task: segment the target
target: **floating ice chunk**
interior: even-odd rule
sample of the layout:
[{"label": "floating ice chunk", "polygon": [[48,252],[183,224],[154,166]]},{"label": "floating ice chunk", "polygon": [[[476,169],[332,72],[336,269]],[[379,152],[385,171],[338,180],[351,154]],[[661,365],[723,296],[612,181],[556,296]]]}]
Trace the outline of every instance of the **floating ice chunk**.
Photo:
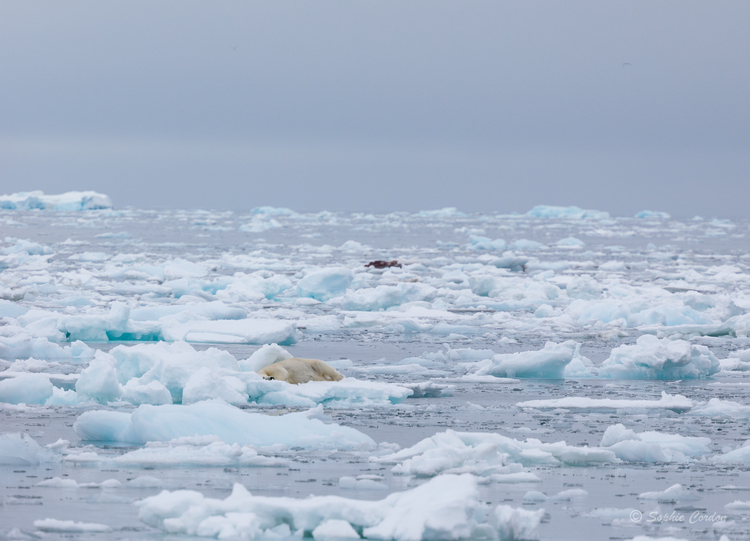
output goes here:
[{"label": "floating ice chunk", "polygon": [[175,341],[182,340],[189,342],[206,343],[225,343],[264,344],[273,342],[286,345],[294,344],[297,340],[296,322],[292,322],[273,319],[243,319],[237,320],[193,321],[182,323],[167,321],[162,322],[162,334],[165,340]]},{"label": "floating ice chunk", "polygon": [[431,218],[438,218],[461,217],[467,217],[467,214],[460,211],[458,211],[456,207],[445,207],[445,208],[434,210],[422,210],[417,213],[417,216]]},{"label": "floating ice chunk", "polygon": [[94,359],[90,362],[88,367],[82,371],[80,377],[76,383],[76,392],[80,400],[88,400],[95,401],[101,404],[105,404],[116,401],[122,395],[122,390],[115,371],[116,360],[110,355],[98,350]]},{"label": "floating ice chunk", "polygon": [[515,405],[524,408],[547,409],[596,410],[605,411],[611,410],[626,409],[640,410],[645,409],[666,409],[680,413],[688,411],[693,407],[693,401],[682,395],[670,395],[663,391],[660,400],[599,399],[587,397],[568,397],[560,399],[535,400],[520,402]]},{"label": "floating ice chunk", "polygon": [[549,499],[547,495],[540,491],[533,490],[531,491],[527,491],[523,498],[524,504],[529,503],[539,503],[547,501]]},{"label": "floating ice chunk", "polygon": [[721,370],[728,371],[750,371],[750,350],[744,350],[732,352],[728,358],[720,360],[720,364]]},{"label": "floating ice chunk", "polygon": [[[719,325],[709,325],[712,320],[702,313],[690,307],[683,304],[680,300],[670,299],[665,303],[651,301],[647,304],[640,300],[624,301],[613,299],[590,300],[576,299],[567,307],[566,312],[582,324],[612,323],[621,320],[629,327],[635,327],[649,325],[659,325],[671,327],[670,332],[696,333],[703,331],[707,333],[719,332]],[[731,321],[727,320],[727,325],[731,326]],[[731,331],[727,328],[725,334]]]},{"label": "floating ice chunk", "polygon": [[605,219],[610,217],[608,212],[593,210],[585,210],[575,206],[561,207],[563,206],[537,205],[527,212],[525,216],[540,218],[557,218],[580,219]]},{"label": "floating ice chunk", "polygon": [[79,533],[110,532],[111,528],[106,525],[95,523],[90,523],[78,522],[70,520],[60,520],[49,518],[46,519],[36,520],[32,523],[37,530],[44,532]]},{"label": "floating ice chunk", "polygon": [[[172,534],[232,537],[256,537],[269,530],[285,524],[298,536],[304,531],[311,531],[331,521],[345,521],[355,530],[362,530],[362,537],[400,541],[418,541],[424,539],[467,539],[483,528],[488,534],[495,528],[515,532],[521,527],[530,526],[532,521],[521,513],[503,509],[494,516],[494,524],[478,522],[482,516],[475,477],[469,476],[442,475],[406,492],[394,493],[379,501],[354,500],[335,496],[301,498],[252,496],[242,485],[235,484],[232,494],[223,501],[207,498],[199,493],[185,490],[172,492],[167,491],[134,503],[139,509],[139,517],[146,525],[162,529]],[[509,534],[502,539],[514,539]]]},{"label": "floating ice chunk", "polygon": [[181,445],[177,443],[159,444],[151,443],[145,448],[129,452],[113,459],[114,463],[125,465],[157,467],[176,466],[226,467],[231,466],[266,466],[275,467],[288,465],[288,460],[259,455],[253,447],[245,445],[241,447],[238,443],[230,444],[220,441],[216,441],[205,445]]},{"label": "floating ice chunk", "polygon": [[671,218],[670,214],[666,212],[658,211],[643,210],[637,213],[634,217],[640,219],[644,218],[653,219],[667,220]]},{"label": "floating ice chunk", "polygon": [[348,291],[344,294],[328,302],[332,306],[340,306],[346,310],[372,311],[381,310],[411,302],[424,301],[430,301],[435,298],[437,289],[428,285],[417,283],[400,283],[396,285],[380,285],[373,288],[366,288]]},{"label": "floating ice chunk", "polygon": [[750,464],[750,440],[747,440],[743,445],[738,448],[718,456],[712,457],[713,462],[720,463],[734,463],[738,462],[746,464]]},{"label": "floating ice chunk", "polygon": [[283,207],[264,206],[254,207],[250,212],[255,215],[274,216],[298,216],[297,212],[296,212],[291,209]]},{"label": "floating ice chunk", "polygon": [[387,490],[388,486],[381,482],[371,479],[359,479],[352,477],[340,477],[338,487],[343,489],[364,490]]},{"label": "floating ice chunk", "polygon": [[47,375],[41,374],[30,373],[28,374],[22,374],[15,377],[0,380],[0,402],[15,404],[44,404],[53,394],[53,386]]},{"label": "floating ice chunk", "polygon": [[652,335],[642,335],[637,340],[636,344],[619,346],[612,351],[609,358],[599,367],[599,374],[603,376],[622,379],[671,379],[704,378],[716,373],[720,370],[720,363],[707,347],[680,340],[660,339]]},{"label": "floating ice chunk", "polygon": [[93,489],[91,488],[106,489],[121,487],[121,482],[115,479],[109,479],[99,483],[92,482],[88,483],[79,483],[72,479],[63,479],[59,477],[55,477],[36,483],[36,486],[41,487],[60,488],[69,489],[86,488]]},{"label": "floating ice chunk", "polygon": [[613,451],[622,460],[632,462],[684,462],[687,457],[695,457],[705,455],[711,452],[710,446],[711,442],[710,438],[696,437],[688,437],[679,435],[663,434],[651,431],[636,434],[633,430],[626,429],[622,424],[611,425],[605,432],[600,445]]},{"label": "floating ice chunk", "polygon": [[750,419],[750,406],[731,401],[726,401],[716,398],[712,398],[705,404],[694,407],[690,412],[690,415],[709,417],[722,417],[738,419]]},{"label": "floating ice chunk", "polygon": [[565,367],[572,361],[578,349],[578,344],[573,341],[567,341],[560,344],[548,341],[542,350],[521,352],[506,354],[497,354],[492,359],[488,359],[479,363],[474,375],[480,376],[485,375],[490,375],[498,377],[521,378],[535,378],[562,379]]},{"label": "floating ice chunk", "polygon": [[59,462],[60,458],[59,454],[50,449],[43,448],[27,434],[13,433],[4,433],[0,435],[0,464],[21,465],[32,465],[53,462]]},{"label": "floating ice chunk", "polygon": [[674,503],[680,500],[692,499],[693,495],[689,494],[687,490],[683,488],[681,484],[675,484],[670,487],[662,491],[655,491],[642,493],[637,496],[638,499],[655,500],[660,503]]},{"label": "floating ice chunk", "polygon": [[415,475],[436,475],[445,471],[469,472],[485,475],[522,473],[514,462],[527,465],[536,464],[558,465],[561,463],[578,466],[618,461],[615,454],[610,450],[596,448],[568,446],[565,442],[545,443],[535,439],[529,439],[523,442],[499,434],[465,433],[448,430],[425,439],[410,447],[385,456],[369,458],[373,462],[389,464],[396,464],[394,471]]},{"label": "floating ice chunk", "polygon": [[750,501],[735,500],[735,501],[724,505],[726,508],[731,510],[744,511],[750,510]]},{"label": "floating ice chunk", "polygon": [[624,519],[630,519],[631,516],[637,516],[632,514],[638,510],[631,508],[595,508],[590,511],[582,515],[582,516],[607,520]]},{"label": "floating ice chunk", "polygon": [[67,316],[52,316],[56,321],[57,330],[65,335],[67,341],[80,340],[90,342],[107,342],[112,335],[113,339],[121,336],[127,332],[127,325],[130,313],[129,309],[123,302],[113,302],[108,314],[73,315]]},{"label": "floating ice chunk", "polygon": [[260,446],[282,444],[294,447],[330,449],[334,448],[347,449],[375,447],[375,443],[370,437],[354,429],[336,424],[326,424],[310,416],[322,412],[322,406],[309,412],[294,413],[277,416],[270,416],[257,413],[248,413],[220,401],[206,401],[184,406],[176,405],[141,405],[132,414],[109,411],[89,411],[82,414],[74,425],[74,429],[83,441],[116,441],[142,444],[151,441],[168,441],[179,437],[198,435],[217,435],[223,442]]},{"label": "floating ice chunk", "polygon": [[331,267],[309,273],[297,283],[297,292],[300,297],[310,297],[320,301],[326,301],[333,297],[339,296],[345,293],[352,283],[354,275],[350,269],[342,267]]},{"label": "floating ice chunk", "polygon": [[162,488],[163,485],[162,480],[152,476],[143,475],[145,476],[139,476],[135,478],[128,481],[127,486],[134,488]]},{"label": "floating ice chunk", "polygon": [[130,310],[129,316],[132,321],[155,321],[164,318],[174,319],[178,322],[185,322],[189,320],[201,319],[214,320],[225,320],[244,319],[248,313],[244,310],[233,306],[228,306],[224,302],[215,301],[205,303],[143,307]]},{"label": "floating ice chunk", "polygon": [[37,190],[29,192],[19,192],[11,194],[0,195],[0,209],[28,210],[35,209],[49,209],[61,211],[75,211],[113,208],[112,202],[108,196],[92,191],[72,191],[57,195],[45,195],[42,191]]},{"label": "floating ice chunk", "polygon": [[73,479],[63,479],[59,477],[53,477],[55,478],[45,480],[37,483],[35,486],[44,487],[48,487],[66,489],[76,489],[80,486],[77,481]]}]

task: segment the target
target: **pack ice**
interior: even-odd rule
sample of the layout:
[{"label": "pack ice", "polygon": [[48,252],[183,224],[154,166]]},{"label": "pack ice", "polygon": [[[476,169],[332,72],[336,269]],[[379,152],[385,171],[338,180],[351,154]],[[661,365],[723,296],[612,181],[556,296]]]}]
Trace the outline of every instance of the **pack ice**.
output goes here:
[{"label": "pack ice", "polygon": [[[750,349],[750,223],[719,218],[680,219],[653,209],[622,217],[593,209],[540,205],[526,212],[470,214],[454,208],[384,214],[328,212],[305,213],[263,205],[246,212],[117,208],[104,195],[77,191],[55,196],[27,192],[0,198],[0,538],[19,539],[66,535],[161,538],[178,535],[231,538],[552,539],[571,534],[577,539],[632,538],[738,539],[750,536],[739,493],[747,490]],[[261,379],[258,369],[289,357],[322,358],[346,376],[342,381],[295,384]],[[710,522],[648,522],[649,513],[688,512],[727,519]]]}]

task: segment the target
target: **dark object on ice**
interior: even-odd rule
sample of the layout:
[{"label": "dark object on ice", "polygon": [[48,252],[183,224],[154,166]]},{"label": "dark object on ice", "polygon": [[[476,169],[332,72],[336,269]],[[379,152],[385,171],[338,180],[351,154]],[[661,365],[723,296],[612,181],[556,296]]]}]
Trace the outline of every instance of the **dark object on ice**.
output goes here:
[{"label": "dark object on ice", "polygon": [[391,267],[396,267],[400,268],[403,266],[396,260],[389,261],[379,260],[374,260],[364,266],[369,267],[371,266],[377,269],[381,269]]}]

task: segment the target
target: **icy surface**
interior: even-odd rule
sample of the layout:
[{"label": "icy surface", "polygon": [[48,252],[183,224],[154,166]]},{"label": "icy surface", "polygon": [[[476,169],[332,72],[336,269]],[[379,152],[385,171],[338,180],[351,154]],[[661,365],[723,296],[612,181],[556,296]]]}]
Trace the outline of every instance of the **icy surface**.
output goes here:
[{"label": "icy surface", "polygon": [[131,414],[111,411],[90,411],[83,413],[77,420],[73,428],[83,441],[120,442],[142,444],[155,441],[169,441],[176,438],[192,436],[217,436],[224,442],[259,446],[286,445],[290,447],[347,449],[373,447],[375,443],[371,438],[354,429],[333,424],[326,424],[316,417],[322,415],[322,406],[306,412],[292,413],[275,417],[261,414],[244,412],[219,400],[201,402],[187,406],[164,405],[160,406],[142,405]]},{"label": "icy surface", "polygon": [[21,210],[40,209],[49,209],[61,211],[70,211],[103,209],[112,208],[112,202],[108,196],[92,191],[85,191],[81,192],[73,191],[57,195],[46,195],[40,191],[22,192],[11,194],[0,195],[0,209],[17,209]]},{"label": "icy surface", "polygon": [[[454,208],[384,214],[300,213],[290,209],[259,206],[247,212],[121,210],[79,194],[56,198],[29,193],[2,198],[0,225],[0,539],[67,539],[70,535],[107,540],[172,538],[171,528],[199,528],[206,537],[253,532],[265,539],[362,537],[368,528],[383,538],[610,539],[671,538],[707,541],[750,538],[747,514],[750,483],[747,423],[750,413],[750,221],[715,218],[685,221],[651,210],[626,218],[584,208],[541,206],[512,215],[466,213]],[[264,365],[292,357],[323,359],[346,377],[342,381],[296,384],[262,379],[257,373]],[[301,529],[287,518],[333,496],[343,509],[382,509],[382,521],[367,526],[354,516],[322,516]],[[135,502],[157,497],[160,490],[186,505],[161,522],[140,522]],[[245,489],[251,508],[229,509],[235,484]],[[453,500],[454,492],[471,506],[433,508]],[[258,501],[279,506],[259,510]],[[472,481],[447,482],[467,474]]]},{"label": "icy surface", "polygon": [[365,538],[410,541],[437,539],[467,539],[481,531],[487,534],[499,530],[502,539],[534,539],[544,511],[532,512],[499,505],[492,515],[482,520],[482,509],[475,479],[470,475],[442,475],[410,491],[393,493],[381,501],[354,500],[335,496],[310,497],[306,499],[274,498],[253,495],[237,483],[230,496],[223,500],[211,500],[194,491],[166,491],[138,502],[139,520],[170,533],[224,538],[229,537],[255,538],[285,527],[293,532],[311,531],[316,539],[329,535],[352,539],[359,529]]}]

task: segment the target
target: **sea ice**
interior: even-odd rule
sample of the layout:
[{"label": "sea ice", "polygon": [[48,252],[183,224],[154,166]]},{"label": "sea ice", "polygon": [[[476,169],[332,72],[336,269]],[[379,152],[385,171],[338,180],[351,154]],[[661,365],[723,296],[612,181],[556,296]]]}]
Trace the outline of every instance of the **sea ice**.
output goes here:
[{"label": "sea ice", "polygon": [[507,539],[538,539],[537,529],[544,512],[531,512],[500,505],[489,518],[479,502],[475,477],[468,475],[441,475],[407,492],[396,492],[379,501],[356,500],[335,496],[300,498],[252,496],[242,485],[236,484],[231,495],[224,500],[209,499],[197,492],[184,490],[172,492],[167,491],[134,503],[139,509],[139,518],[148,525],[175,534],[215,537],[258,537],[272,529],[286,524],[293,532],[314,531],[320,527],[319,534],[328,530],[350,532],[339,521],[347,522],[352,529],[361,531],[363,537],[399,541],[415,541],[433,539],[463,539],[481,535]]},{"label": "sea ice", "polygon": [[53,394],[53,385],[46,374],[25,373],[14,377],[0,380],[0,402],[15,404],[44,404]]},{"label": "sea ice", "polygon": [[695,498],[690,493],[678,483],[673,485],[662,491],[654,491],[642,493],[638,495],[638,499],[655,500],[660,503],[674,503],[678,501]]},{"label": "sea ice", "polygon": [[21,465],[32,465],[51,462],[59,462],[60,457],[55,451],[42,447],[27,434],[13,433],[4,433],[0,435],[0,464]]},{"label": "sea ice", "polygon": [[311,272],[298,281],[297,286],[297,292],[300,297],[310,297],[320,301],[325,301],[333,297],[341,295],[350,287],[355,276],[350,269],[342,267],[333,267]]},{"label": "sea ice", "polygon": [[141,405],[132,413],[98,410],[86,412],[79,416],[73,428],[83,441],[104,441],[142,444],[155,441],[168,441],[181,437],[197,435],[215,435],[228,444],[238,443],[242,445],[268,446],[277,444],[314,449],[353,449],[374,447],[375,443],[371,438],[353,428],[324,423],[316,417],[322,415],[322,405],[309,411],[276,416],[245,412],[220,401],[206,401],[188,405]]},{"label": "sea ice", "polygon": [[565,367],[571,362],[578,351],[578,344],[573,341],[567,341],[560,344],[548,342],[542,350],[521,352],[495,355],[490,359],[478,363],[478,368],[473,375],[490,375],[498,377],[521,378],[534,378],[563,379]]},{"label": "sea ice", "polygon": [[570,446],[563,441],[552,443],[545,443],[533,438],[522,441],[496,434],[457,432],[448,430],[425,439],[410,447],[381,457],[371,457],[371,461],[379,463],[395,464],[393,471],[399,473],[424,476],[433,476],[445,471],[469,472],[482,475],[521,473],[514,463],[525,465],[533,464],[583,466],[617,461],[615,453],[608,449]]},{"label": "sea ice", "polygon": [[222,441],[213,441],[205,445],[198,441],[196,445],[184,444],[178,439],[165,444],[153,442],[147,444],[145,448],[126,453],[113,459],[115,463],[124,465],[156,467],[183,466],[221,467],[234,466],[269,466],[274,467],[285,466],[289,464],[288,460],[260,455],[253,447],[247,445],[229,444]]},{"label": "sea ice", "polygon": [[634,345],[622,345],[612,350],[609,358],[605,360],[599,368],[599,375],[618,379],[674,379],[705,378],[720,371],[719,361],[707,347],[680,340],[660,339],[652,335],[641,335]]},{"label": "sea ice", "polygon": [[630,462],[685,462],[688,457],[697,457],[705,455],[711,452],[710,446],[711,442],[710,438],[675,435],[649,431],[638,433],[625,428],[621,423],[608,427],[604,434],[600,446],[612,450],[619,459]]},{"label": "sea ice", "polygon": [[22,192],[0,195],[0,209],[16,209],[20,210],[41,209],[48,209],[62,211],[75,211],[113,208],[112,202],[108,196],[92,191],[72,191],[57,195],[45,195],[42,191]]},{"label": "sea ice", "polygon": [[62,520],[47,518],[48,519],[36,520],[32,523],[37,530],[44,532],[75,533],[98,533],[111,531],[110,527],[106,525],[95,523],[90,523],[78,522],[71,520]]},{"label": "sea ice", "polygon": [[666,409],[680,413],[688,411],[694,406],[693,401],[682,395],[670,395],[663,391],[661,400],[649,400],[611,399],[607,398],[601,399],[586,397],[567,397],[559,399],[537,400],[525,401],[517,403],[517,407],[541,409],[554,409],[558,408],[576,410],[631,410]]}]

